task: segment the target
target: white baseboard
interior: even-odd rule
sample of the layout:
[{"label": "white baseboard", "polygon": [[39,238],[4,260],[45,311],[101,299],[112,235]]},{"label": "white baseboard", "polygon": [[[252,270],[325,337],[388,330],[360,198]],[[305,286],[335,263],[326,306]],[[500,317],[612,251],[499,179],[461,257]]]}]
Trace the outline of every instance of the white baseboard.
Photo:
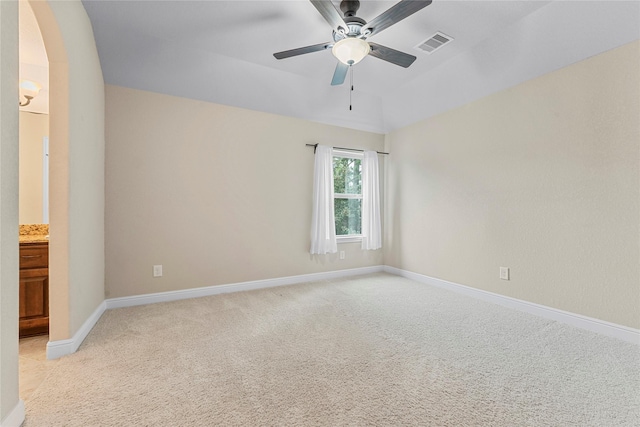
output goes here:
[{"label": "white baseboard", "polygon": [[75,352],[107,308],[112,309],[215,295],[232,292],[244,291],[332,279],[376,273],[383,271],[419,282],[442,288],[493,303],[612,337],[636,344],[640,344],[640,334],[639,330],[525,301],[466,286],[389,266],[374,266],[367,267],[260,280],[166,292],[108,299],[102,302],[71,339],[55,341],[50,341],[47,345],[47,359],[55,359]]},{"label": "white baseboard", "polygon": [[52,341],[47,342],[47,360],[55,359],[76,352],[79,347],[105,311],[106,307],[105,301],[103,301],[83,324],[79,330],[74,335],[71,339]]},{"label": "white baseboard", "polygon": [[244,291],[288,285],[347,277],[382,272],[385,267],[381,266],[376,266],[341,270],[292,276],[270,279],[243,282],[182,290],[108,299],[105,301],[107,309],[121,308],[154,303],[165,302],[215,295],[232,292]]},{"label": "white baseboard", "polygon": [[8,415],[5,419],[0,421],[0,427],[20,427],[25,419],[25,408],[23,400],[19,400],[15,407],[13,409]]},{"label": "white baseboard", "polygon": [[102,302],[71,339],[51,341],[47,345],[47,359],[55,359],[75,352],[102,315],[106,309],[110,309],[186,299],[227,293],[302,283],[375,273],[383,271],[383,265],[375,266],[293,276],[271,279],[244,282],[183,290],[108,299]]},{"label": "white baseboard", "polygon": [[393,274],[401,276],[419,282],[445,289],[471,297],[556,321],[635,344],[640,345],[640,330],[573,313],[568,312],[502,295],[443,280],[389,266],[384,266],[384,271]]}]

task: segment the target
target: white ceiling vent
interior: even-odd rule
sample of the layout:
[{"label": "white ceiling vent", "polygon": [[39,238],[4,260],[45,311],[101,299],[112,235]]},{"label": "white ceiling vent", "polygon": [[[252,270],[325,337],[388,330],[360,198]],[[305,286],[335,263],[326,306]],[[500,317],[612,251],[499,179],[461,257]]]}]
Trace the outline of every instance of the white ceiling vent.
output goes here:
[{"label": "white ceiling vent", "polygon": [[444,34],[440,32],[436,32],[435,34],[426,40],[415,47],[415,48],[420,50],[428,54],[430,54],[434,52],[446,44],[453,40],[453,38]]}]

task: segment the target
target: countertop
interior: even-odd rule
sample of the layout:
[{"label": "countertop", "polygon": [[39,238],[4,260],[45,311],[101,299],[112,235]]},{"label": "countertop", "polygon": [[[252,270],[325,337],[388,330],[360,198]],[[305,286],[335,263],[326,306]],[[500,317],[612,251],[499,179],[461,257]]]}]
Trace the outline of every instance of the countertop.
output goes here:
[{"label": "countertop", "polygon": [[49,228],[48,224],[21,224],[19,227],[19,244],[34,244],[49,243]]}]

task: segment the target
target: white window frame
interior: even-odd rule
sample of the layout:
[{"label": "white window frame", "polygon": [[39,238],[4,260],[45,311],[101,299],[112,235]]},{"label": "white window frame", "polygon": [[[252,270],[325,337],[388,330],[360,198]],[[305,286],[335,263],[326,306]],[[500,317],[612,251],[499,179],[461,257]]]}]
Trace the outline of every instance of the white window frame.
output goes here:
[{"label": "white window frame", "polygon": [[[360,152],[356,152],[337,149],[333,149],[332,157],[336,157],[356,159],[363,160],[364,154]],[[336,240],[338,244],[345,243],[354,243],[362,241],[362,234],[338,235],[336,233]],[[336,198],[345,199],[358,199],[362,200],[362,193],[358,194],[352,194],[334,193],[334,203]]]}]

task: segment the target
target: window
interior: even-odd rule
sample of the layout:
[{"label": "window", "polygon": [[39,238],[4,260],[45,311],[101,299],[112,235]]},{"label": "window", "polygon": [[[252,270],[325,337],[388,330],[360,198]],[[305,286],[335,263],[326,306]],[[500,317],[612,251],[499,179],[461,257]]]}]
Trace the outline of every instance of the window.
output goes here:
[{"label": "window", "polygon": [[362,188],[362,154],[357,153],[343,152],[334,150],[333,164],[334,184],[334,206],[336,233],[336,237],[349,238],[361,238],[361,232]]}]

